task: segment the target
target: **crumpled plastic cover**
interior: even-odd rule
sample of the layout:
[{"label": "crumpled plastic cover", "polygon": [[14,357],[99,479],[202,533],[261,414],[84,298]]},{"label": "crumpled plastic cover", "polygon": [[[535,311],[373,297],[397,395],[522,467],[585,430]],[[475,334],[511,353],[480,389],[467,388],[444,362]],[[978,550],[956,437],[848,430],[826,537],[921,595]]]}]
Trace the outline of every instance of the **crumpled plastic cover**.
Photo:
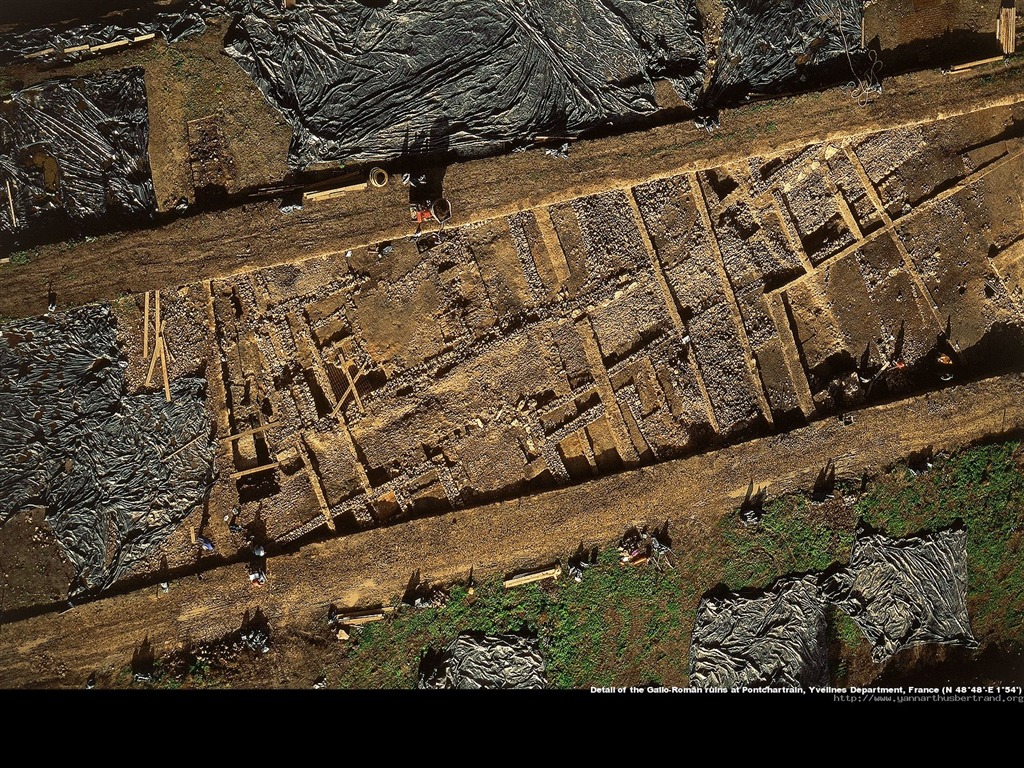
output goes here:
[{"label": "crumpled plastic cover", "polygon": [[872,659],[879,664],[903,648],[922,643],[956,644],[976,648],[978,644],[972,633],[967,608],[966,529],[955,527],[929,534],[896,539],[877,532],[859,531],[849,566],[826,582],[825,588],[830,599],[853,619],[872,646]]},{"label": "crumpled plastic cover", "polygon": [[545,665],[535,638],[512,634],[490,636],[474,633],[462,633],[443,652],[435,665],[420,673],[419,688],[454,689],[539,689],[548,687],[544,677]]},{"label": "crumpled plastic cover", "polygon": [[291,10],[272,0],[233,0],[232,10],[240,11],[226,40],[226,50],[252,78],[271,104],[279,108],[294,128],[290,161],[296,168],[323,161],[358,163],[412,155],[457,151],[462,157],[494,150],[507,142],[522,142],[537,134],[560,135],[655,112],[655,78],[669,79],[684,102],[693,103],[703,80],[706,57],[694,0],[580,0],[573,2],[542,0],[395,0],[380,3],[355,0],[302,0]]},{"label": "crumpled plastic cover", "polygon": [[55,49],[52,54],[38,57],[37,60],[46,61],[60,57],[64,60],[77,60],[90,55],[86,50],[63,54],[64,49],[86,45],[95,46],[154,33],[159,35],[169,42],[177,42],[202,33],[206,27],[205,19],[223,13],[222,6],[211,0],[187,0],[155,14],[145,9],[130,9],[95,22],[83,24],[61,25],[54,29],[40,28],[21,30],[0,34],[0,64],[7,64],[47,49]]},{"label": "crumpled plastic cover", "polygon": [[21,512],[42,505],[61,549],[79,574],[71,594],[111,585],[161,541],[206,498],[213,481],[214,444],[212,425],[204,406],[206,380],[183,377],[172,384],[172,403],[166,403],[163,393],[126,395],[124,370],[128,363],[117,345],[114,320],[106,304],[10,322],[0,328],[0,525]]},{"label": "crumpled plastic cover", "polygon": [[[148,215],[157,209],[148,156],[148,110],[142,68],[131,68],[88,77],[50,80],[12,94],[11,101],[0,106],[0,233],[9,234],[50,224],[105,222]],[[7,197],[10,188],[16,221],[12,221]]]},{"label": "crumpled plastic cover", "polygon": [[706,596],[698,606],[690,650],[689,681],[695,687],[806,687],[826,684],[828,679],[826,626],[826,606],[815,574],[800,577],[783,578],[764,591],[749,593],[726,592],[723,596]]},{"label": "crumpled plastic cover", "polygon": [[864,0],[724,0],[725,12],[715,68],[704,102],[713,105],[728,103],[749,92],[770,92],[784,86],[800,84],[804,87],[817,81],[813,71],[825,66],[836,67],[843,77],[849,75],[859,60]]}]

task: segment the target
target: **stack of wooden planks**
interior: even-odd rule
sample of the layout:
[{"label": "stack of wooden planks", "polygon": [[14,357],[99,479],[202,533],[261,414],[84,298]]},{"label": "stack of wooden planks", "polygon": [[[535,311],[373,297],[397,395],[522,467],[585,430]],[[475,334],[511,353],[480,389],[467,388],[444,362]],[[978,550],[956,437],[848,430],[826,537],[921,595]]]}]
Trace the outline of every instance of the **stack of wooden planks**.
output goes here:
[{"label": "stack of wooden planks", "polygon": [[1001,45],[1004,55],[1009,55],[1015,53],[1015,45],[1016,11],[1015,6],[1000,8],[1000,12],[996,27],[996,35]]}]

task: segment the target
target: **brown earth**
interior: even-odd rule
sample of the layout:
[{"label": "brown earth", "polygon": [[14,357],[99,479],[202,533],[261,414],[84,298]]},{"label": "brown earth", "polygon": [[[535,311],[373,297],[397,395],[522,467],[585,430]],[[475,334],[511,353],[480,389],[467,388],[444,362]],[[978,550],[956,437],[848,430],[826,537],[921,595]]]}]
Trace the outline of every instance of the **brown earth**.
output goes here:
[{"label": "brown earth", "polygon": [[[931,70],[887,79],[884,95],[863,107],[858,106],[844,89],[832,89],[723,111],[721,128],[710,135],[689,123],[666,125],[641,132],[577,143],[566,161],[532,151],[449,166],[445,178],[445,191],[455,210],[454,223],[464,224],[690,171],[718,166],[761,154],[774,154],[816,142],[836,140],[902,125],[914,125],[1019,101],[1024,60],[1010,59],[1006,67],[997,63],[948,76]],[[73,305],[312,257],[411,235],[405,190],[394,180],[388,187],[307,205],[302,211],[282,215],[278,200],[246,203],[240,206],[181,218],[149,229],[105,235],[83,242],[42,246],[30,252],[31,264],[0,266],[0,278],[7,289],[0,298],[0,315],[12,317],[44,312],[51,287],[64,307]],[[259,148],[240,147],[231,152],[243,178],[240,157],[254,153],[256,169],[265,168],[267,184],[281,165],[265,153],[282,158],[286,144],[282,143]],[[184,133],[187,121],[210,115],[217,106],[212,103],[181,114],[177,121]],[[158,181],[158,199],[178,199],[181,186]],[[190,167],[186,149],[167,163],[181,172]],[[169,141],[167,147],[187,147],[187,142]],[[151,145],[151,153],[159,164],[162,154]],[[250,92],[243,102],[251,109],[254,97]],[[174,58],[174,47],[162,55]],[[156,45],[148,55],[159,56]],[[230,145],[231,130],[224,131]]]},{"label": "brown earth", "polygon": [[172,583],[166,594],[155,586],[81,605],[63,613],[50,613],[0,626],[0,687],[80,686],[91,673],[111,674],[129,663],[135,650],[146,640],[157,656],[190,642],[211,640],[239,629],[243,614],[261,610],[275,630],[302,629],[321,619],[331,604],[339,608],[388,604],[401,595],[414,571],[424,582],[449,583],[501,573],[550,562],[583,545],[614,542],[631,523],[669,524],[674,541],[693,546],[716,534],[721,516],[734,510],[745,497],[750,480],[767,486],[772,496],[810,488],[826,460],[834,460],[839,478],[854,479],[881,470],[898,458],[929,448],[947,451],[1024,427],[1023,375],[1013,374],[858,411],[853,425],[830,419],[784,434],[509,502],[473,508],[334,539],[269,559],[268,582],[259,592],[251,586],[241,565],[227,566]]},{"label": "brown earth", "polygon": [[[305,633],[328,607],[391,603],[414,571],[439,584],[549,562],[585,543],[613,542],[630,522],[671,523],[676,541],[710,543],[723,514],[735,509],[752,479],[777,494],[806,489],[829,457],[848,478],[879,469],[921,448],[951,449],[1022,427],[1019,373],[907,398],[934,385],[937,352],[952,354],[958,380],[1016,364],[1024,318],[1022,60],[947,75],[932,71],[888,78],[883,95],[861,106],[840,88],[726,109],[714,134],[680,122],[574,144],[568,160],[535,151],[451,165],[444,186],[457,215],[447,243],[421,254],[409,239],[408,193],[397,182],[283,214],[279,199],[246,200],[238,194],[282,184],[290,131],[238,67],[219,51],[223,23],[199,38],[170,47],[161,42],[59,68],[16,67],[7,78],[24,83],[136,64],[146,67],[154,183],[162,212],[184,200],[233,206],[162,221],[154,227],[32,249],[29,264],[0,266],[0,316],[42,313],[52,289],[62,306],[113,299],[132,391],[141,387],[146,365],[140,351],[142,291],[162,288],[173,377],[199,373],[210,380],[208,407],[219,437],[218,480],[204,509],[197,509],[134,577],[136,586],[180,575],[166,594],[154,586],[0,626],[0,686],[78,686],[90,672],[121,669],[147,637],[159,654],[238,629],[243,610],[261,609],[276,628]],[[3,572],[0,611],[49,610],[66,598],[67,568],[38,509],[14,519],[0,531]],[[943,23],[991,37],[990,3],[977,3],[977,21],[967,25],[945,5],[889,0],[870,7],[865,29],[896,62],[928,62]],[[227,529],[227,514],[237,508],[249,531],[274,544],[299,540],[331,519],[340,536],[271,558],[267,588],[254,592],[245,576],[246,545]],[[197,558],[189,528],[216,541],[217,555]],[[265,463],[270,455],[280,467],[237,483],[227,475]],[[273,416],[276,426],[259,437],[222,441]],[[882,24],[894,10],[906,18],[895,35]],[[980,35],[957,51],[986,50]],[[892,396],[906,400],[861,408]]]}]

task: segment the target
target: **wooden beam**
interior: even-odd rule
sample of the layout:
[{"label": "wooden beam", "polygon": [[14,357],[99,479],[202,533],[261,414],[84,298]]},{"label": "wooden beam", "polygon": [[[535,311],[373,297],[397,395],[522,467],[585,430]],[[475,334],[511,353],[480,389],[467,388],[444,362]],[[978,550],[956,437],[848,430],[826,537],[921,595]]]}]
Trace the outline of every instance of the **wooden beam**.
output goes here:
[{"label": "wooden beam", "polygon": [[356,616],[341,618],[336,618],[336,624],[344,626],[358,626],[382,620],[386,618],[386,614],[382,612],[374,612]]},{"label": "wooden beam", "polygon": [[1003,60],[1004,56],[1000,55],[1000,56],[993,57],[950,67],[949,72],[960,72],[979,66]]},{"label": "wooden beam", "polygon": [[561,575],[562,570],[559,564],[551,568],[524,574],[507,579],[503,583],[503,588],[508,589],[528,583],[544,580],[549,578],[556,579]]},{"label": "wooden beam", "polygon": [[12,189],[10,179],[6,179],[6,186],[9,208],[12,224],[12,228],[17,229],[17,223],[16,212],[14,207]]},{"label": "wooden beam", "polygon": [[222,441],[231,442],[246,436],[258,434],[259,433],[265,431],[279,422],[276,421],[272,421],[251,429],[222,438]]},{"label": "wooden beam", "polygon": [[152,385],[152,381],[156,365],[159,355],[160,338],[158,337],[154,345],[154,349],[147,375],[145,382],[145,386],[148,387]]},{"label": "wooden beam", "polygon": [[96,52],[108,50],[128,45],[133,41],[128,38],[89,47],[90,52]]},{"label": "wooden beam", "polygon": [[357,626],[385,619],[389,615],[395,613],[395,608],[389,606],[374,610],[355,612],[348,614],[338,614],[333,617],[332,623],[339,626]]},{"label": "wooden beam", "polygon": [[166,336],[166,319],[161,324],[158,330],[158,336],[163,344],[163,353],[167,359],[173,362],[175,357],[171,353],[165,342]]},{"label": "wooden beam", "polygon": [[169,384],[169,378],[167,364],[166,349],[164,340],[162,334],[157,342],[160,350],[161,364],[163,375],[163,382],[166,402],[171,402],[171,396]]},{"label": "wooden beam", "polygon": [[254,474],[276,468],[281,464],[278,460],[269,464],[235,472],[230,475],[230,479],[235,479],[249,475]]},{"label": "wooden beam", "polygon": [[333,199],[344,195],[351,192],[367,190],[367,183],[363,182],[327,190],[311,192],[304,192],[302,199],[302,203],[320,201]]},{"label": "wooden beam", "polygon": [[150,293],[147,289],[144,299],[144,315],[143,338],[143,355],[145,359],[149,356],[149,324],[150,302]]}]

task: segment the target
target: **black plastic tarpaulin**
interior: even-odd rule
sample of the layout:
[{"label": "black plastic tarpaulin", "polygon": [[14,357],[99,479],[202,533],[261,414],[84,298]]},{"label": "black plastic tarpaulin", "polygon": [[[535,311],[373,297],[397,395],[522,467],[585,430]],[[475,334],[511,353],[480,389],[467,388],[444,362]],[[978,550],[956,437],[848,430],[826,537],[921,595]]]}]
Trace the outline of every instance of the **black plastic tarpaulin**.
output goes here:
[{"label": "black plastic tarpaulin", "polygon": [[59,25],[0,33],[0,64],[8,64],[28,56],[44,61],[57,58],[74,60],[91,54],[82,47],[97,46],[152,34],[159,35],[169,42],[176,42],[202,33],[206,28],[206,18],[224,13],[223,4],[210,0],[183,0],[155,14],[150,8],[134,9],[111,15],[95,22]]},{"label": "black plastic tarpaulin", "polygon": [[488,635],[473,633],[462,633],[441,654],[428,654],[421,665],[419,688],[490,689],[537,689],[548,687],[544,675],[545,667],[537,639],[516,634]]},{"label": "black plastic tarpaulin", "polygon": [[573,133],[655,112],[655,79],[669,79],[682,99],[692,104],[702,83],[706,57],[694,0],[459,0],[392,0],[388,2],[304,0],[290,10],[271,0],[236,0],[231,7],[240,11],[226,40],[226,49],[293,126],[291,163],[299,168],[317,162],[361,163],[410,155],[455,152],[465,156],[499,149],[508,142],[524,142],[534,135]]},{"label": "black plastic tarpaulin", "polygon": [[849,567],[838,573],[825,584],[830,599],[851,616],[871,644],[873,661],[882,662],[904,647],[924,643],[956,644],[975,648],[977,644],[971,630],[967,607],[966,529],[955,527],[933,533],[896,539],[868,530],[858,531]]},{"label": "black plastic tarpaulin", "polygon": [[764,591],[708,595],[699,604],[690,648],[689,669],[690,683],[696,687],[804,687],[822,685],[828,681],[826,604],[821,593],[816,574],[801,577],[783,578]]},{"label": "black plastic tarpaulin", "polygon": [[171,403],[166,402],[163,393],[128,395],[125,390],[126,361],[116,342],[116,329],[108,306],[94,306],[3,324],[0,328],[0,525],[21,512],[41,506],[63,552],[79,575],[71,594],[108,586],[151,552],[207,495],[213,479],[213,442],[211,422],[205,408],[205,380],[184,378],[173,382]]},{"label": "black plastic tarpaulin", "polygon": [[114,222],[148,215],[157,209],[148,156],[148,113],[142,68],[131,68],[89,77],[51,80],[17,92],[0,109],[0,234],[12,235],[25,230],[48,225],[63,226]]},{"label": "black plastic tarpaulin", "polygon": [[726,104],[751,92],[770,92],[783,87],[805,88],[818,83],[857,76],[851,70],[861,66],[861,24],[863,16],[863,0],[724,0],[725,15],[710,86],[701,101],[710,105]]}]

